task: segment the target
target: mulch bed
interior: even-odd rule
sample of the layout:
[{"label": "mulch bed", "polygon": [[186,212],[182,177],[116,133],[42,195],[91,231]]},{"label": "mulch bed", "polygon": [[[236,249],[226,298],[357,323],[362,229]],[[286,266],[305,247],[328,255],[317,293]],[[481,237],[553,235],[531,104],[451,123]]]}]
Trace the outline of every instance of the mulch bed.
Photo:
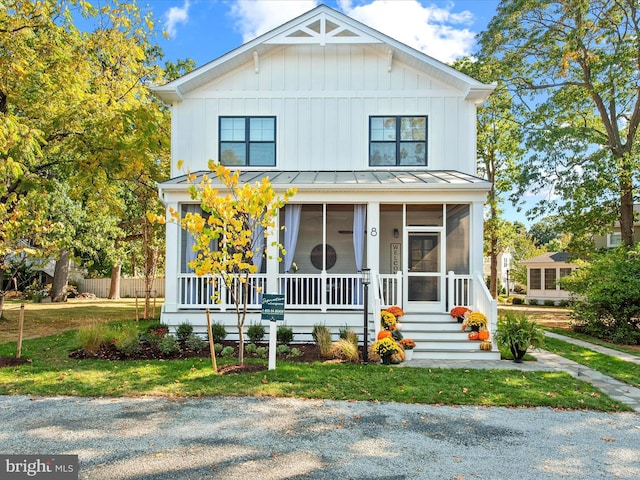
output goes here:
[{"label": "mulch bed", "polygon": [[[162,360],[196,358],[209,358],[209,350],[193,351],[183,348],[179,351],[169,355],[164,354],[143,341],[142,348],[132,356],[122,352],[113,345],[103,345],[97,352],[88,352],[82,349],[70,353],[69,357],[75,359],[94,359],[114,361],[131,360]],[[277,359],[298,362],[304,362],[325,361],[321,356],[317,344],[290,344],[290,349],[297,348],[302,355],[296,356],[279,355]],[[268,366],[261,363],[245,363],[241,366],[235,364],[219,365],[218,372],[223,375],[245,373],[252,373],[267,370]],[[223,346],[230,346],[234,348],[234,357],[237,357],[237,342],[221,342]],[[245,359],[256,358],[248,354],[245,349]],[[268,346],[266,344],[257,346]]]}]

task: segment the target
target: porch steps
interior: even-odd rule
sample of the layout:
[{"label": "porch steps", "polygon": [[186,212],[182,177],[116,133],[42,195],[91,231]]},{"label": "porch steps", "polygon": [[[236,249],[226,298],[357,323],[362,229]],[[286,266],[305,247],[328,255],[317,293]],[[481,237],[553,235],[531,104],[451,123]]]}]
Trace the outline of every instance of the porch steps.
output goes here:
[{"label": "porch steps", "polygon": [[417,313],[407,313],[400,319],[402,335],[407,338],[412,338],[416,343],[413,356],[414,359],[430,359],[463,360],[475,359],[480,360],[500,360],[500,354],[494,341],[493,350],[489,351],[480,350],[478,341],[470,341],[466,333],[461,331],[461,325],[455,321],[447,314]]}]

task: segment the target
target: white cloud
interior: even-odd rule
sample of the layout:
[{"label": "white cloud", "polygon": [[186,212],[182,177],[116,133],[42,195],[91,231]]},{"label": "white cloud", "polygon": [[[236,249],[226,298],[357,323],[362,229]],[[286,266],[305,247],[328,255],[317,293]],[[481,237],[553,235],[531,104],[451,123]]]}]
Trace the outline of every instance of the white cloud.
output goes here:
[{"label": "white cloud", "polygon": [[182,7],[177,7],[175,6],[168,9],[164,16],[165,21],[164,24],[164,28],[168,35],[172,38],[176,36],[177,32],[177,24],[185,24],[188,22],[189,18],[188,12],[190,7],[190,0],[185,0]]},{"label": "white cloud", "polygon": [[236,25],[242,35],[244,43],[251,40],[312,9],[319,4],[316,0],[263,0],[259,1],[238,1],[231,6],[231,15],[236,18]]},{"label": "white cloud", "polygon": [[451,2],[442,7],[433,4],[423,5],[417,0],[396,1],[392,0],[375,0],[369,3],[353,6],[352,0],[339,0],[340,6],[347,15],[393,38],[445,63],[449,63],[462,56],[470,54],[474,44],[474,33],[467,28],[473,21],[473,14],[468,11],[453,13],[454,3]]},{"label": "white cloud", "polygon": [[[445,63],[449,63],[462,56],[470,54],[474,44],[475,33],[468,28],[475,19],[470,11],[453,12],[455,5],[453,1],[446,3],[442,6],[431,4],[424,5],[418,0],[336,0],[338,8],[351,17],[389,36]],[[319,2],[315,0],[262,0],[258,1],[237,1],[232,4],[230,15],[236,20],[236,26],[246,42],[316,7]]]}]

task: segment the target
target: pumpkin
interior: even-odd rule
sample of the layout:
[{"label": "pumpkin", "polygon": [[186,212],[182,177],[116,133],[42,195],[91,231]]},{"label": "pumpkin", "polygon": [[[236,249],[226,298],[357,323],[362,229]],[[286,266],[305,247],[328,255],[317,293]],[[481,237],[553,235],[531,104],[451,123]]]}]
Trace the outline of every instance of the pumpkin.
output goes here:
[{"label": "pumpkin", "polygon": [[478,332],[478,339],[482,341],[489,340],[489,337],[490,335],[488,330],[482,330]]},{"label": "pumpkin", "polygon": [[492,342],[488,340],[485,340],[480,342],[480,349],[483,350],[492,350]]},{"label": "pumpkin", "polygon": [[379,340],[380,340],[384,338],[392,337],[392,332],[388,330],[382,330],[378,333],[377,338]]},{"label": "pumpkin", "polygon": [[468,333],[468,339],[471,340],[478,340],[478,338],[479,332],[471,331],[473,332]]}]

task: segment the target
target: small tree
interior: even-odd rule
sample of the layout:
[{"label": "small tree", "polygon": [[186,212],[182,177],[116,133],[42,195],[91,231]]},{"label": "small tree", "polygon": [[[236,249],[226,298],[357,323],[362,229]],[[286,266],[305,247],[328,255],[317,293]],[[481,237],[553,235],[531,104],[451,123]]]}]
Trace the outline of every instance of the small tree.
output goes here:
[{"label": "small tree", "polygon": [[[258,244],[259,236],[253,232],[261,232],[264,237],[268,230],[275,227],[275,222],[278,212],[295,193],[295,189],[288,189],[283,197],[277,196],[267,176],[261,182],[240,184],[240,170],[233,171],[210,160],[209,167],[218,179],[214,187],[214,180],[205,174],[198,185],[191,184],[189,190],[192,199],[199,201],[204,216],[197,213],[187,213],[181,220],[178,212],[172,210],[171,215],[195,238],[193,249],[198,255],[189,265],[198,276],[212,275],[221,278],[230,294],[236,310],[239,341],[238,365],[242,365],[244,360],[244,328],[250,291],[253,287],[249,281],[250,275],[257,273],[257,267],[252,260],[255,255],[262,255],[262,241]],[[279,253],[283,246],[276,243],[269,246]],[[196,175],[188,174],[188,180],[193,183]],[[177,168],[181,168],[180,161]]]}]

